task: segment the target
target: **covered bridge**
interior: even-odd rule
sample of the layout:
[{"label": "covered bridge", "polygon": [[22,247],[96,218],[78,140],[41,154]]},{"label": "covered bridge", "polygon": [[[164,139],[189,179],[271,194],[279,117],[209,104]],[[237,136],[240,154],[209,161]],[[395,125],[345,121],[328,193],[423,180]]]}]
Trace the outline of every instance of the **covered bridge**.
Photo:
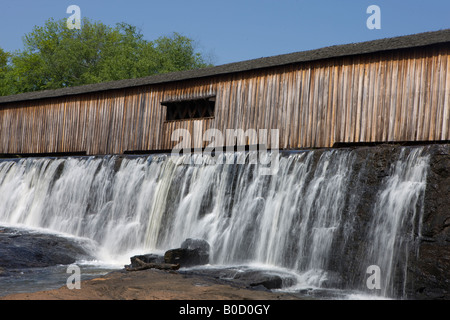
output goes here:
[{"label": "covered bridge", "polygon": [[[187,129],[195,137],[210,129],[217,129],[225,134],[228,129],[256,130],[263,129],[278,129],[278,148],[283,149],[316,148],[329,147],[341,143],[450,141],[450,29],[354,44],[342,45],[234,63],[203,69],[165,74],[141,78],[0,97],[0,154],[83,154],[94,155],[171,150],[179,141],[173,141],[172,133],[177,129]],[[192,147],[204,147],[210,143],[201,139],[192,139]],[[251,136],[236,144],[249,145],[260,143]],[[267,148],[273,147],[269,138]],[[224,145],[230,145],[226,137]]]}]

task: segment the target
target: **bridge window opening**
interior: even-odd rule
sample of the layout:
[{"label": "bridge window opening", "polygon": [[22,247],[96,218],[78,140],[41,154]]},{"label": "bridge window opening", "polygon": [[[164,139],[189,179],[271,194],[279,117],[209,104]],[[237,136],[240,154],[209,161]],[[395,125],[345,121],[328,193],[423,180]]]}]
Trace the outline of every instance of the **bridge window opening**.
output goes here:
[{"label": "bridge window opening", "polygon": [[160,103],[166,107],[166,121],[174,121],[195,119],[210,118],[214,118],[215,106],[215,97],[205,97],[205,98],[186,100],[168,101]]}]

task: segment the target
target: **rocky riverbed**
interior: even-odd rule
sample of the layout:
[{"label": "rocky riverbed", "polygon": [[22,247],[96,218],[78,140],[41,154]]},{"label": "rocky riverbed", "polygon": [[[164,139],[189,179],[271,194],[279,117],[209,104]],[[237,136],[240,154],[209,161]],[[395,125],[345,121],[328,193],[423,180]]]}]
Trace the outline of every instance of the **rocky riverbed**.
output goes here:
[{"label": "rocky riverbed", "polygon": [[[92,244],[88,240],[43,232],[44,231],[1,226],[0,234],[0,299],[5,300],[35,300],[60,299],[64,300],[83,299],[137,299],[141,300],[156,299],[219,299],[299,299],[295,296],[287,293],[273,293],[268,288],[281,285],[281,278],[261,272],[239,272],[232,268],[191,270],[187,269],[166,271],[154,269],[127,271],[125,268],[113,271],[96,266],[82,266],[81,281],[81,289],[69,289],[66,285],[66,280],[71,275],[66,272],[68,265],[94,259],[91,250]],[[188,241],[179,248],[168,251],[173,262],[179,262],[179,255],[184,254],[182,264],[192,265],[191,258],[197,265],[200,261],[203,265],[208,262],[205,252],[197,250],[208,244],[201,243],[195,247]],[[164,257],[155,255],[147,255],[146,258],[139,256],[147,262],[149,256],[154,256],[159,263],[164,262]],[[233,281],[233,275],[242,274]],[[204,260],[197,260],[200,255]],[[135,257],[131,257],[132,264]]]},{"label": "rocky riverbed", "polygon": [[154,269],[149,269],[132,272],[123,270],[111,272],[105,275],[93,279],[82,281],[80,289],[69,290],[65,285],[58,289],[29,293],[23,293],[4,296],[0,300],[181,300],[282,300],[305,299],[293,294],[250,289],[237,285],[232,285],[211,277],[184,274],[176,271],[166,271]]}]

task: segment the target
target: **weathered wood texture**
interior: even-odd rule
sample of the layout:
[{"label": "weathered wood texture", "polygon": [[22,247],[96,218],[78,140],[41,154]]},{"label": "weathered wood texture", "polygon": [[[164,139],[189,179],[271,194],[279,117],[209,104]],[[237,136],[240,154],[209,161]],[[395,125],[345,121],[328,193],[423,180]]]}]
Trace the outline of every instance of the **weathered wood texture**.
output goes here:
[{"label": "weathered wood texture", "polygon": [[[450,140],[450,47],[448,43],[439,45],[341,57],[289,65],[166,83],[55,98],[0,104],[0,153],[44,153],[85,151],[89,154],[118,154],[132,150],[171,150],[180,140],[170,141],[175,129],[188,129],[192,135],[193,147],[204,147],[210,143],[201,136],[208,129],[218,129],[225,134],[227,129],[279,129],[279,149],[330,147],[336,142],[373,142]],[[216,94],[215,117],[199,120],[165,121],[165,108],[160,102],[178,99],[193,99]],[[254,144],[258,142],[254,139],[246,139],[245,144]]]}]

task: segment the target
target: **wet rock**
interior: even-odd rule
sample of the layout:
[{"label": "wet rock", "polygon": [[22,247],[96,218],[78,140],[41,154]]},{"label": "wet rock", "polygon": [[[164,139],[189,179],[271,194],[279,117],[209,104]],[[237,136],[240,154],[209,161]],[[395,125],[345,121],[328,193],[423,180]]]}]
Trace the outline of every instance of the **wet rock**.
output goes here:
[{"label": "wet rock", "polygon": [[194,268],[182,271],[180,272],[187,275],[192,275],[213,278],[219,281],[227,284],[231,283],[238,286],[255,290],[260,290],[265,291],[269,290],[289,287],[295,285],[297,282],[296,277],[291,273],[268,270],[253,269],[248,266],[231,266],[227,267],[220,267],[206,268],[204,267]]},{"label": "wet rock", "polygon": [[[399,235],[399,240],[402,236],[406,245],[399,251],[403,256],[399,257],[392,274],[393,287],[392,298],[424,299],[450,299],[450,210],[450,153],[450,143],[440,145],[429,145],[424,148],[423,154],[429,156],[429,168],[427,172],[426,189],[422,197],[417,202],[416,207],[415,226],[422,226],[412,231],[407,229],[408,234]],[[353,173],[350,178],[348,187],[349,205],[345,210],[341,225],[343,230],[336,230],[342,234],[336,236],[331,248],[327,268],[337,273],[322,283],[323,288],[365,289],[367,277],[366,268],[374,262],[368,261],[366,266],[362,264],[366,259],[371,245],[371,241],[362,241],[370,231],[373,214],[373,205],[376,201],[385,180],[398,159],[401,148],[397,146],[382,145],[374,147],[353,148],[352,153],[355,158]]]},{"label": "wet rock", "polygon": [[178,264],[182,267],[189,267],[191,266],[209,264],[209,250],[210,246],[205,240],[197,239],[186,239],[182,244],[180,248],[177,248],[166,251],[164,255],[164,262],[170,264]]},{"label": "wet rock", "polygon": [[450,193],[450,144],[437,145],[429,148],[428,153],[430,157],[430,169],[427,176],[427,186],[424,199],[424,205],[421,234],[417,248],[418,254],[414,250],[410,255],[410,259],[408,268],[407,289],[407,296],[413,299],[431,299],[436,300],[441,299],[450,300],[450,197],[448,196]]},{"label": "wet rock", "polygon": [[275,289],[279,289],[284,287],[288,287],[294,285],[296,281],[294,277],[289,275],[284,276],[277,274],[271,273],[266,271],[254,270],[249,271],[245,271],[236,273],[233,279],[245,284],[250,287],[255,288],[261,286],[265,288],[270,290]]},{"label": "wet rock", "polygon": [[188,238],[181,244],[181,248],[184,249],[194,250],[198,249],[201,253],[209,254],[210,249],[210,245],[209,244],[206,240],[200,239],[196,239]]},{"label": "wet rock", "polygon": [[164,256],[153,254],[147,254],[143,255],[137,255],[130,258],[131,263],[130,267],[135,268],[140,266],[141,265],[139,261],[139,260],[145,263],[156,263],[154,264],[164,263]]},{"label": "wet rock", "polygon": [[33,232],[11,228],[0,227],[0,267],[5,270],[12,269],[46,267],[61,264],[66,265],[71,264],[81,259],[88,259],[92,257],[85,248],[86,244],[75,239],[67,238],[52,234],[48,234]]},{"label": "wet rock", "polygon": [[172,264],[178,264],[182,267],[187,267],[191,266],[207,264],[209,261],[209,256],[202,254],[199,249],[190,250],[192,249],[175,248],[177,249],[172,249],[165,252],[164,259],[165,263]]},{"label": "wet rock", "polygon": [[268,289],[278,289],[282,287],[283,281],[281,277],[277,275],[272,274],[268,274],[262,273],[258,271],[248,271],[250,272],[237,273],[234,279],[242,280],[247,283],[251,287],[255,287],[262,286]]}]

